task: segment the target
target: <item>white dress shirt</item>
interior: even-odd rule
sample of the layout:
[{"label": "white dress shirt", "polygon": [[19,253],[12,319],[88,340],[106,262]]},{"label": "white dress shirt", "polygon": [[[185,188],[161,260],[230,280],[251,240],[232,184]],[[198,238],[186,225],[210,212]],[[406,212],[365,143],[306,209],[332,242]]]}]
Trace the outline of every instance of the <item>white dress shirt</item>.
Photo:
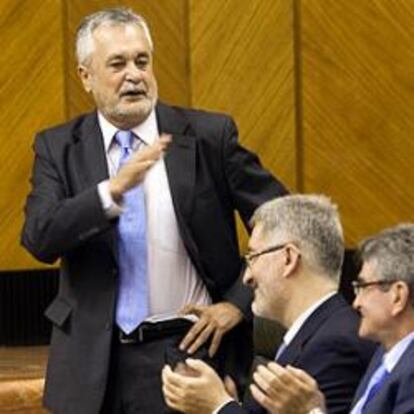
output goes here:
[{"label": "white dress shirt", "polygon": [[[211,304],[211,298],[204,284],[198,275],[188,255],[181,238],[171,196],[164,160],[160,159],[150,169],[146,174],[143,182],[146,208],[148,255],[148,272],[149,304],[150,316],[147,320],[163,320],[176,316],[178,311],[185,305],[189,303],[203,305]],[[98,113],[98,120],[103,135],[107,164],[110,177],[115,177],[121,154],[121,149],[113,138],[118,129],[107,121],[102,114]],[[149,116],[143,123],[131,130],[137,138],[133,144],[133,149],[137,150],[140,145],[139,139],[147,146],[153,143],[160,137],[154,109]],[[115,217],[122,214],[122,206],[117,205],[112,199],[109,193],[108,180],[98,184],[98,191],[104,209],[109,217]]]},{"label": "white dress shirt", "polygon": [[292,342],[294,338],[297,334],[306,321],[317,308],[318,308],[325,302],[336,294],[338,292],[330,292],[312,305],[307,309],[296,319],[288,330],[285,334],[283,338],[283,342],[286,347]]}]

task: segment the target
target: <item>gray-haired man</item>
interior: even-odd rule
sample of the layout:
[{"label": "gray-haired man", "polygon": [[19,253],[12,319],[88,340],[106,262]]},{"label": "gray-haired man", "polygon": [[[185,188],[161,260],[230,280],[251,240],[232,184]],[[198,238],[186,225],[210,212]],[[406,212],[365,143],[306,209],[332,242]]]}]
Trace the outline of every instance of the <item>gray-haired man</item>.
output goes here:
[{"label": "gray-haired man", "polygon": [[[262,167],[256,156],[239,146],[236,126],[229,116],[173,107],[157,102],[157,85],[153,71],[153,45],[147,25],[141,17],[127,9],[109,9],[88,16],[79,27],[77,41],[78,70],[85,89],[95,100],[97,111],[77,118],[66,124],[44,131],[38,135],[34,146],[36,155],[32,181],[33,189],[28,198],[22,242],[31,253],[40,260],[51,263],[61,257],[60,293],[45,313],[54,325],[46,382],[45,403],[54,413],[89,414],[99,413],[162,413],[166,408],[162,399],[160,373],[167,350],[179,346],[190,354],[205,345],[212,357],[221,345],[242,328],[249,311],[251,296],[239,280],[241,261],[238,246],[234,210],[247,222],[257,206],[269,199],[286,193],[284,187]],[[185,312],[199,317],[195,324],[177,316],[185,306]],[[239,346],[236,350],[249,352],[249,347]]]},{"label": "gray-haired man", "polygon": [[[359,317],[337,292],[344,251],[342,229],[336,208],[325,196],[305,195],[293,195],[270,201],[259,207],[252,218],[253,230],[249,243],[249,252],[246,256],[247,267],[243,281],[254,289],[253,312],[257,315],[278,321],[288,329],[282,344],[275,356],[276,361],[283,366],[292,365],[303,369],[315,377],[320,385],[330,413],[348,413],[354,392],[374,350],[374,345],[357,337]],[[171,407],[189,413],[207,413],[215,410],[221,414],[251,412],[264,413],[270,404],[279,380],[274,362],[259,366],[254,375],[251,391],[255,401],[248,401],[243,408],[230,398],[221,382],[211,369],[200,361],[188,360],[188,365],[200,373],[199,378],[189,378],[174,372],[168,367],[163,370],[164,393]]]},{"label": "gray-haired man", "polygon": [[[359,250],[363,265],[358,278],[354,283],[355,295],[354,307],[361,313],[359,335],[364,338],[368,338],[381,344],[359,386],[354,398],[351,414],[408,414],[414,412],[414,370],[413,366],[414,354],[414,224],[403,224],[386,230],[363,241]],[[277,406],[279,414],[307,414],[311,412],[326,413],[323,396],[318,389],[318,383],[304,371],[275,366],[279,381],[272,399],[266,406],[270,410]]]}]

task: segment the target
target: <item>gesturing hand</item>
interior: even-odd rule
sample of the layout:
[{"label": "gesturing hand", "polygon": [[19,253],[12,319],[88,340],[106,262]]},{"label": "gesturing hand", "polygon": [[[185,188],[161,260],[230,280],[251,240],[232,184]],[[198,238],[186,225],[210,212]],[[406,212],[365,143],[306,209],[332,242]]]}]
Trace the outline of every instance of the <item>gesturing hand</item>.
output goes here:
[{"label": "gesturing hand", "polygon": [[173,409],[188,414],[210,414],[218,407],[224,403],[232,399],[228,394],[223,383],[217,374],[211,367],[201,360],[187,359],[185,363],[193,373],[191,376],[174,372],[167,364],[162,371],[163,391],[164,397],[168,406]]},{"label": "gesturing hand", "polygon": [[319,408],[324,411],[324,399],[322,394],[319,390],[316,381],[304,371],[290,366],[283,367],[274,362],[270,362],[267,366],[262,365],[258,367],[253,376],[254,383],[250,387],[252,395],[260,405],[266,409],[270,414],[306,414],[314,408]]},{"label": "gesturing hand", "polygon": [[166,150],[171,140],[171,136],[166,134],[162,134],[159,139],[154,144],[147,146],[131,155],[127,162],[123,165],[115,176],[109,182],[109,190],[112,197],[116,202],[122,199],[123,194],[143,180],[145,174],[151,166],[155,164]]},{"label": "gesturing hand", "polygon": [[185,350],[190,354],[194,353],[202,345],[212,336],[211,343],[209,349],[209,356],[213,357],[217,351],[223,338],[224,334],[230,330],[242,320],[243,316],[240,310],[234,305],[228,302],[222,302],[208,306],[188,305],[181,310],[180,314],[195,314],[200,318],[193,326],[181,342],[180,345],[180,350]]}]

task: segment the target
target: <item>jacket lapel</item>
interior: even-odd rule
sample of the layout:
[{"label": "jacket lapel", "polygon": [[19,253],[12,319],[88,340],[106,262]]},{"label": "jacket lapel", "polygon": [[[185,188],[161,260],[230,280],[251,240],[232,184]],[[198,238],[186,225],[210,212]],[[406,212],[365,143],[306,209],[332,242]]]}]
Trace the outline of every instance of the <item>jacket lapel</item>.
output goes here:
[{"label": "jacket lapel", "polygon": [[165,158],[165,162],[170,189],[174,207],[178,221],[182,224],[188,222],[192,207],[196,173],[196,141],[191,130],[189,122],[178,110],[160,103],[157,106],[157,119],[160,133],[167,133],[172,135],[172,141],[167,151]]},{"label": "jacket lapel", "polygon": [[79,181],[83,189],[89,188],[108,178],[109,177],[102,134],[98,122],[96,112],[86,116],[83,123],[74,132],[74,142],[72,152],[77,170]]},{"label": "jacket lapel", "polygon": [[[95,186],[100,182],[109,178],[108,168],[106,159],[104,143],[96,112],[86,116],[81,124],[74,131],[73,145],[70,153],[73,158],[71,161],[76,168],[78,186],[75,191],[79,192]],[[107,244],[117,262],[117,251],[115,226],[112,226],[109,230],[101,234],[101,236]]]},{"label": "jacket lapel", "polygon": [[[372,407],[372,412],[376,412],[375,406],[381,403],[387,395],[387,390],[390,384],[397,381],[403,371],[407,370],[407,366],[410,367],[414,358],[414,341],[411,342],[392,371],[388,378],[386,378],[378,392],[367,407],[365,411],[369,412]],[[384,349],[381,345],[373,357],[365,374],[359,385],[354,397],[351,407],[354,407],[363,395],[374,372],[379,365],[384,355]]]},{"label": "jacket lapel", "polygon": [[278,363],[282,365],[293,364],[298,360],[303,351],[304,347],[308,341],[315,333],[329,316],[331,316],[335,311],[335,310],[347,305],[340,296],[336,294],[323,303],[315,310],[305,322],[291,342],[280,356],[278,359]]},{"label": "jacket lapel", "polygon": [[356,391],[354,395],[353,401],[351,406],[353,407],[359,400],[361,398],[367,387],[370,379],[375,370],[377,369],[384,354],[384,350],[381,345],[373,356],[365,373],[360,382]]}]

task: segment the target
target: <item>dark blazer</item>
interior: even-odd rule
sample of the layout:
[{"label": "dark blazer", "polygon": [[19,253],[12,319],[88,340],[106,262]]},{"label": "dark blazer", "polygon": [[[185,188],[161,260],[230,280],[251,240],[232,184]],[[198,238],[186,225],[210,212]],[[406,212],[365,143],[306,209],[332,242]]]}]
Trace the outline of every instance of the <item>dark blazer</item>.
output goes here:
[{"label": "dark blazer", "polygon": [[[414,342],[412,342],[401,357],[388,378],[382,383],[381,387],[364,409],[364,414],[414,414]],[[353,405],[356,404],[363,394],[373,373],[379,364],[384,354],[384,350],[381,346],[374,356],[371,363],[356,392]]]},{"label": "dark blazer", "polygon": [[[375,348],[373,343],[359,339],[357,334],[359,322],[359,317],[341,295],[337,294],[322,304],[305,322],[292,341],[278,359],[278,363],[284,366],[291,365],[302,369],[314,377],[325,397],[328,413],[348,413],[354,394],[359,382],[367,367]],[[266,413],[253,399],[248,399],[243,409],[237,403],[230,403],[221,410],[219,414],[254,413]]]},{"label": "dark blazer", "polygon": [[[68,123],[39,133],[34,143],[35,161],[32,176],[32,190],[28,197],[25,210],[26,218],[22,235],[22,243],[37,259],[49,263],[61,258],[59,294],[46,311],[46,315],[54,324],[46,382],[45,404],[55,412],[62,413],[90,414],[97,413],[102,400],[107,379],[113,326],[118,269],[116,249],[116,220],[108,220],[103,211],[97,191],[97,184],[108,177],[103,141],[95,112],[79,117]],[[236,126],[229,116],[171,107],[160,103],[156,108],[159,131],[173,134],[173,139],[165,158],[167,173],[175,211],[182,238],[190,257],[214,301],[229,300],[247,314],[250,308],[251,292],[238,281],[241,266],[234,215],[234,210],[238,211],[246,224],[257,206],[268,200],[286,193],[284,187],[268,172],[262,168],[256,156],[239,146]]]}]

